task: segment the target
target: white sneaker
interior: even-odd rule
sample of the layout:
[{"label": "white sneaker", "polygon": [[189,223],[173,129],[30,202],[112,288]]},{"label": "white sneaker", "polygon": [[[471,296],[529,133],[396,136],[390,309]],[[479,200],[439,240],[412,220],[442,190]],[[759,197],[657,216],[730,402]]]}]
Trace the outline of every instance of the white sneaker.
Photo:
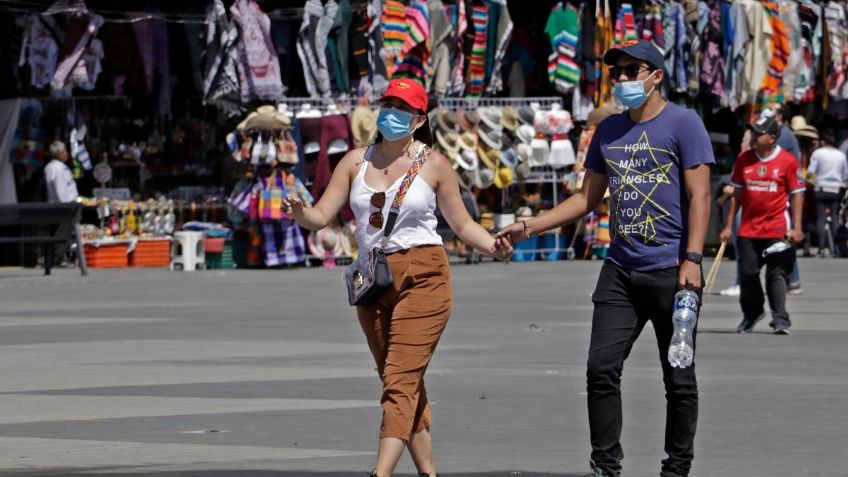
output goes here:
[{"label": "white sneaker", "polygon": [[734,285],[732,286],[727,288],[721,291],[720,290],[720,295],[725,296],[740,296],[740,289],[739,285]]}]

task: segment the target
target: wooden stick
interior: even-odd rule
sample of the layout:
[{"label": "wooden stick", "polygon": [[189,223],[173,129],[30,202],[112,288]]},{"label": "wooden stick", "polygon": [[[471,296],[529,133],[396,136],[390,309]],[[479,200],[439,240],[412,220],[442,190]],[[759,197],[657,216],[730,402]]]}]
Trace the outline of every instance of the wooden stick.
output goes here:
[{"label": "wooden stick", "polygon": [[703,294],[705,295],[709,294],[712,287],[717,276],[719,268],[725,249],[725,244],[721,243],[720,247],[717,253],[713,263],[707,276],[704,290]]}]

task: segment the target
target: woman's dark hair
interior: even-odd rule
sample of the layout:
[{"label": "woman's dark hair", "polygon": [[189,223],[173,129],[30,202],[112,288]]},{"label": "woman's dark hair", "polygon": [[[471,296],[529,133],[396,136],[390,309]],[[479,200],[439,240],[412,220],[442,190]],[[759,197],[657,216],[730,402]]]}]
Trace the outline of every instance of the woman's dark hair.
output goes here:
[{"label": "woman's dark hair", "polygon": [[[425,144],[429,147],[433,147],[433,136],[429,121],[429,116],[425,113],[419,110],[417,114],[425,116],[425,123],[415,131],[413,135],[413,139]],[[383,138],[382,134],[378,131],[374,141],[375,144],[382,142]]]}]

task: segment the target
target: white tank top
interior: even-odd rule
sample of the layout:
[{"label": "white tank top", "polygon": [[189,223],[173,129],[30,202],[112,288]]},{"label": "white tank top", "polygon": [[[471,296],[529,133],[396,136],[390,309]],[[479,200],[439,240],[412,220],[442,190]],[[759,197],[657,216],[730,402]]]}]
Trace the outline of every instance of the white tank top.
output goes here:
[{"label": "white tank top", "polygon": [[[416,177],[401,205],[395,226],[388,239],[386,252],[393,252],[425,245],[443,245],[442,238],[436,233],[437,219],[435,215],[436,203],[436,192],[422,177]],[[349,199],[356,221],[356,239],[360,251],[368,250],[379,245],[384,230],[372,227],[369,223],[369,216],[377,210],[370,205],[371,197],[377,191],[365,182],[365,173],[374,147],[370,147],[366,152],[365,158],[351,186]],[[386,190],[386,200],[382,211],[385,223],[392,203],[405,174]]]}]

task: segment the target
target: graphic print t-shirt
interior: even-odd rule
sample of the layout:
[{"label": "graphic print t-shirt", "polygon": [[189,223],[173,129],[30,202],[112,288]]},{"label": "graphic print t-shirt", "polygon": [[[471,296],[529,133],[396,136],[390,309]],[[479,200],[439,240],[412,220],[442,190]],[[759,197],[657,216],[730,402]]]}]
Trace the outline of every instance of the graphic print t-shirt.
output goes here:
[{"label": "graphic print t-shirt", "polygon": [[702,164],[715,163],[711,143],[702,121],[694,111],[669,103],[656,118],[638,124],[631,121],[627,112],[611,116],[598,126],[588,149],[585,164],[587,169],[608,176],[610,193],[610,232],[612,237],[608,259],[620,266],[631,270],[644,271],[675,267],[685,255],[687,243],[688,201],[682,174],[683,170]]},{"label": "graphic print t-shirt", "polygon": [[742,188],[741,211],[742,215],[738,236],[749,238],[783,238],[788,230],[789,220],[787,205],[790,194],[804,192],[805,186],[800,176],[799,164],[791,154],[777,147],[768,158],[760,158],[753,149],[740,154],[736,161],[731,177],[731,182],[734,187]]}]

